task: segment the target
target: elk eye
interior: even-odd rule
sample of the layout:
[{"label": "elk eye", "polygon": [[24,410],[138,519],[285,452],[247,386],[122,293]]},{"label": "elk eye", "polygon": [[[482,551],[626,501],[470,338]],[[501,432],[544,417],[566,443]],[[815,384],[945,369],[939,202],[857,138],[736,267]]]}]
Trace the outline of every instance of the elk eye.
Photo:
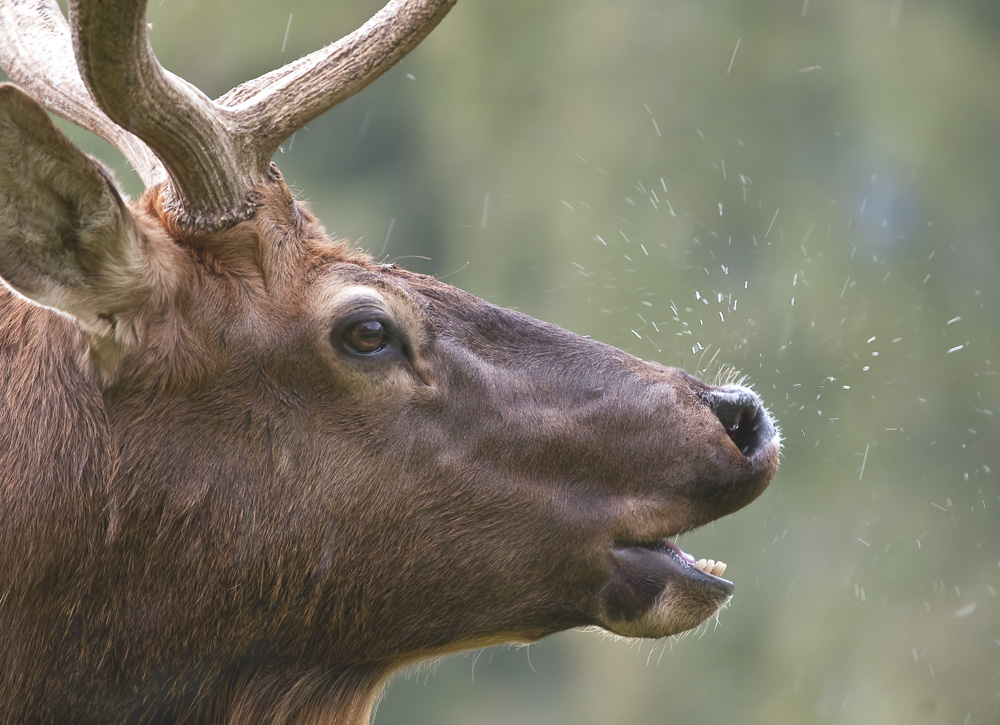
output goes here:
[{"label": "elk eye", "polygon": [[366,320],[349,326],[341,339],[350,350],[359,354],[369,355],[378,352],[386,346],[387,338],[387,333],[384,325],[377,320]]}]

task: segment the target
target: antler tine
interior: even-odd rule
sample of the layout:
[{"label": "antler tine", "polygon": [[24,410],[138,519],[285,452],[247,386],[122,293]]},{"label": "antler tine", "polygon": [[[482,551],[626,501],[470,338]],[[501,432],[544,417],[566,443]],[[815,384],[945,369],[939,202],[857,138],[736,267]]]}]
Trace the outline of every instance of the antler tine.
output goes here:
[{"label": "antler tine", "polygon": [[0,64],[10,78],[28,91],[51,112],[102,137],[121,151],[132,165],[147,187],[166,180],[163,166],[143,142],[114,123],[98,109],[88,92],[76,68],[68,24],[55,0],[9,0],[0,4]]},{"label": "antler tine", "polygon": [[256,157],[258,164],[267,164],[281,143],[297,130],[338,103],[357,93],[392,67],[419,44],[437,26],[458,0],[392,0],[354,32],[315,52],[239,86],[217,99],[218,104],[238,110],[242,135],[252,140],[253,148],[248,150]]},{"label": "antler tine", "polygon": [[229,110],[217,105],[192,85],[165,70],[156,59],[149,44],[145,20],[146,0],[69,0],[70,18],[77,61],[83,80],[97,104],[111,119],[143,140],[162,161],[171,180],[169,203],[182,225],[203,229],[219,228],[249,217],[255,207],[250,191],[256,179],[244,171],[231,129],[236,125]]}]

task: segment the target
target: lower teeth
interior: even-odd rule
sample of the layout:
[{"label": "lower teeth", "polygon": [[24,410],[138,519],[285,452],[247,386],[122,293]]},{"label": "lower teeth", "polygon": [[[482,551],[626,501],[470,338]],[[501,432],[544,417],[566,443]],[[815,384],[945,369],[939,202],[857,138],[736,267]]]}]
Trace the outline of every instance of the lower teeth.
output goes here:
[{"label": "lower teeth", "polygon": [[698,568],[707,573],[717,577],[722,575],[726,571],[727,566],[724,562],[704,559],[700,559],[693,563]]}]

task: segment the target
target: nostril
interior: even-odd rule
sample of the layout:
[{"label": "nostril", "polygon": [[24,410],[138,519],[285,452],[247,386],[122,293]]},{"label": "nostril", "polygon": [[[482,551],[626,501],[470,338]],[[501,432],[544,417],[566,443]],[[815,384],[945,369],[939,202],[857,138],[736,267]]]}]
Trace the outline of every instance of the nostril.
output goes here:
[{"label": "nostril", "polygon": [[721,389],[709,392],[706,396],[709,403],[730,438],[745,456],[750,457],[764,445],[770,442],[775,433],[774,427],[758,396],[749,389],[738,386],[728,386]]}]

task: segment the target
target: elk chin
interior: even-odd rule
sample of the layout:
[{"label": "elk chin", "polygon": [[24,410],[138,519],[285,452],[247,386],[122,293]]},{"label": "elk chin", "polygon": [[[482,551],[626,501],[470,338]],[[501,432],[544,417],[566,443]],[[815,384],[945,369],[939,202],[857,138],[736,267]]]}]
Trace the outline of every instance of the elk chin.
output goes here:
[{"label": "elk chin", "polygon": [[698,562],[666,539],[646,544],[615,544],[612,549],[612,574],[602,594],[598,624],[612,633],[627,637],[656,638],[677,634],[696,627],[721,609],[730,600],[734,587],[733,583],[719,576],[726,567],[722,564]]}]

